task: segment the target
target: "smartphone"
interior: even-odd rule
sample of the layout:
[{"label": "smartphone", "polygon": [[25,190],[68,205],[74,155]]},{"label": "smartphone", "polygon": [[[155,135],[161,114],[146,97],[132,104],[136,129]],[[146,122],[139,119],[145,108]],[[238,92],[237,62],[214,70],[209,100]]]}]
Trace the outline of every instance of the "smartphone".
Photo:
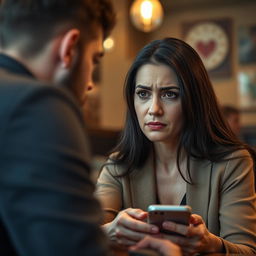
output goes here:
[{"label": "smartphone", "polygon": [[163,229],[162,224],[165,221],[170,221],[178,223],[178,224],[189,225],[189,221],[191,213],[191,207],[187,205],[150,205],[148,208],[148,223],[153,224],[159,227],[160,232],[172,235],[178,235],[182,236],[183,235]]}]

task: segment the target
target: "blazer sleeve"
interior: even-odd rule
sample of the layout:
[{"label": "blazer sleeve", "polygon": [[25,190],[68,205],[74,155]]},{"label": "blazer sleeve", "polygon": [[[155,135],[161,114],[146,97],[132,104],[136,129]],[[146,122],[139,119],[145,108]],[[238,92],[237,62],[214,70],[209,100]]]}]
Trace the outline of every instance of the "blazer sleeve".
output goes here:
[{"label": "blazer sleeve", "polygon": [[[108,219],[107,215],[112,215],[112,219],[122,208],[123,188],[123,186],[121,180],[123,178],[119,178],[115,176],[119,173],[114,169],[118,169],[119,168],[115,165],[110,162],[112,161],[108,161],[106,165],[103,168],[101,172],[97,181],[95,194],[101,203],[102,206],[105,212],[105,220]],[[106,221],[103,222],[106,223]]]},{"label": "blazer sleeve", "polygon": [[219,235],[223,238],[223,242],[227,253],[235,253],[248,255],[256,253],[256,201],[254,189],[254,181],[253,162],[247,151],[241,151],[235,155],[236,159],[229,160],[223,176],[220,206],[220,214],[219,218],[221,230]]},{"label": "blazer sleeve", "polygon": [[88,154],[88,147],[83,127],[82,116],[75,104],[63,93],[46,87],[32,90],[24,94],[16,105],[12,107],[12,111],[1,130],[0,190],[1,195],[0,204],[0,220],[9,236],[9,240],[16,251],[18,255],[35,256],[54,256],[59,255],[63,256],[78,255],[107,255],[107,245],[106,240],[99,226],[101,218],[101,211],[99,203],[93,196],[94,186],[89,177],[89,168],[87,160]]}]

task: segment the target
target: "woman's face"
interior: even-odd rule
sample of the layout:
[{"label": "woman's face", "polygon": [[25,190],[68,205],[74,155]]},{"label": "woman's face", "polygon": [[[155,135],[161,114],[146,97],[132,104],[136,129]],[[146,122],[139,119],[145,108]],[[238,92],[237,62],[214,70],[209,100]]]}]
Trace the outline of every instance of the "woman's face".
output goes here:
[{"label": "woman's face", "polygon": [[136,76],[135,83],[134,105],[140,127],[143,132],[148,139],[153,142],[158,142],[173,143],[177,141],[181,131],[183,123],[180,93],[180,89],[177,77],[173,70],[167,66],[162,64],[145,64],[139,68]]}]

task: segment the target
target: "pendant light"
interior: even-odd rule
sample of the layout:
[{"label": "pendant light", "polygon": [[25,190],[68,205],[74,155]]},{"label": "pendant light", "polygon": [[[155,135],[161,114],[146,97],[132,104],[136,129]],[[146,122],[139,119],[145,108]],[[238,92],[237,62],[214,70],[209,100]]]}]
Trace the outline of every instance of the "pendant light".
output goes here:
[{"label": "pendant light", "polygon": [[161,4],[159,0],[135,0],[132,5],[130,10],[130,14],[131,20],[134,26],[138,29],[144,32],[150,32],[154,30],[160,26],[162,22],[163,18],[163,9]]}]

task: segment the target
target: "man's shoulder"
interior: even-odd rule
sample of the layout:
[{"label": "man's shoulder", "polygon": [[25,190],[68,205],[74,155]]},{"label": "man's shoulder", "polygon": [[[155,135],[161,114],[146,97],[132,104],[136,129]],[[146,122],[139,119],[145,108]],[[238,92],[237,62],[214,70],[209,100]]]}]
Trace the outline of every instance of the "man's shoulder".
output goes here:
[{"label": "man's shoulder", "polygon": [[17,74],[0,69],[0,90],[10,92],[17,91],[17,93],[21,92],[27,89],[35,89],[37,88],[36,85],[40,85],[43,84],[34,78],[18,74]]},{"label": "man's shoulder", "polygon": [[0,97],[6,97],[8,96],[13,97],[16,93],[16,97],[12,100],[18,99],[18,96],[22,97],[23,95],[30,94],[34,92],[35,93],[38,91],[51,91],[54,93],[65,95],[67,97],[73,100],[71,96],[71,95],[64,90],[53,85],[49,83],[40,81],[33,78],[6,72],[2,70],[0,70],[0,90],[1,92]]},{"label": "man's shoulder", "polygon": [[27,139],[34,143],[39,147],[49,144],[57,146],[61,144],[61,148],[66,148],[69,150],[77,152],[82,155],[83,160],[89,153],[86,132],[83,115],[78,105],[70,93],[53,85],[45,84],[39,81],[34,80],[21,77],[20,81],[16,76],[9,78],[0,76],[0,142],[11,145],[16,143],[13,138],[17,138],[16,141],[21,141],[20,143],[25,144]]},{"label": "man's shoulder", "polygon": [[32,78],[9,73],[4,71],[0,70],[0,112],[4,112],[6,114],[11,112],[21,105],[28,104],[46,104],[51,101],[61,101],[70,106],[74,110],[79,112],[79,109],[77,103],[69,92],[64,89],[55,86],[51,84],[45,83]]}]

